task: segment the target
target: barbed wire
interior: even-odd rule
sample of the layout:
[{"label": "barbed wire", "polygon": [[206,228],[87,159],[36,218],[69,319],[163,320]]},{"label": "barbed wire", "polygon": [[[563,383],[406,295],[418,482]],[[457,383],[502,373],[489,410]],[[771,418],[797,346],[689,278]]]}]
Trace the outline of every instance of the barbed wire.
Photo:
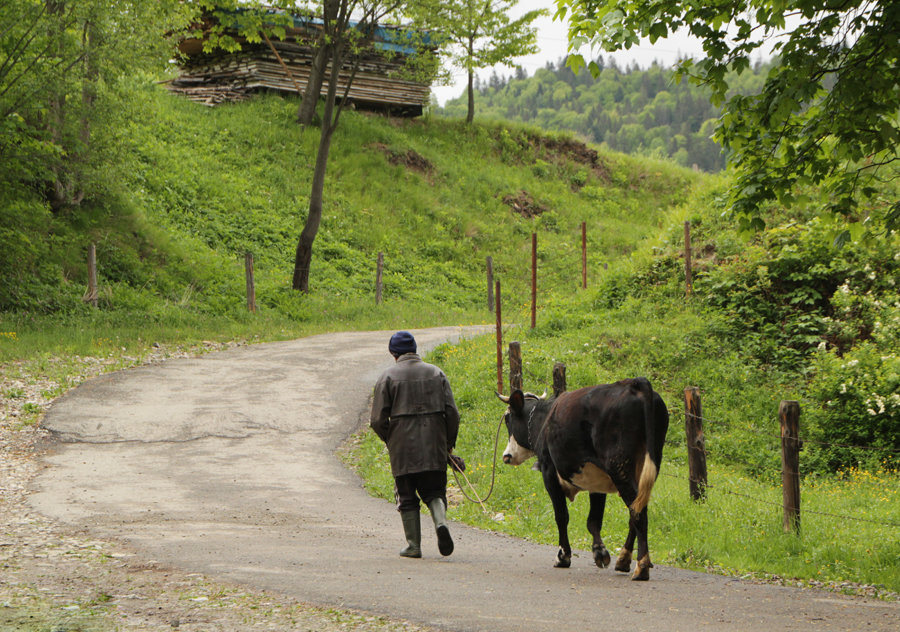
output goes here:
[{"label": "barbed wire", "polygon": [[881,448],[873,446],[869,446],[846,444],[823,442],[817,440],[805,438],[802,435],[799,439],[802,443],[807,443],[829,447],[839,447],[847,449],[856,449],[883,452],[893,454],[900,454],[900,450],[896,450],[891,448]]},{"label": "barbed wire", "polygon": [[[689,477],[688,482],[696,485],[705,490],[712,489],[722,493],[750,500],[754,502],[783,509],[787,508],[784,504],[755,497],[751,495],[733,491]],[[870,446],[826,442],[800,437],[788,437],[800,442],[827,447],[837,447],[845,449],[860,449],[900,455],[900,450]],[[896,528],[900,528],[900,523],[896,522],[851,516],[813,510],[806,508],[802,513],[842,520],[849,520]],[[525,377],[532,383],[536,383],[550,393],[553,389],[553,384],[529,369],[523,361],[521,365],[521,377],[524,383]],[[669,413],[685,417],[689,416],[711,425],[728,426],[732,424],[700,415],[696,415],[677,408]],[[782,442],[786,437],[764,429],[753,428],[749,424],[742,430]],[[729,455],[729,462],[752,470],[760,468],[760,464],[751,464]],[[792,470],[785,470],[782,463],[782,476],[786,474],[799,477],[802,473]],[[686,446],[689,450],[700,450],[706,458],[711,453],[705,448]],[[682,476],[661,472],[662,475],[683,480]],[[709,428],[707,424],[705,431]]]},{"label": "barbed wire", "polygon": [[[704,481],[688,477],[688,482],[693,483],[705,490],[713,489],[718,492],[748,499],[758,503],[778,507],[782,509],[787,508],[783,503],[761,499],[751,495],[726,489],[720,486],[715,485],[711,485]],[[897,528],[900,528],[900,523],[887,521],[836,514],[809,509],[803,509],[799,511],[803,514],[810,514],[844,520],[850,520]],[[664,472],[660,472],[661,475],[680,480],[684,480],[684,477]],[[799,510],[796,508],[788,508],[795,511]]]},{"label": "barbed wire", "polygon": [[[900,454],[900,450],[884,447],[884,448],[873,446],[827,442],[807,438],[802,435],[798,438],[801,442],[828,447],[839,447],[847,449],[856,449],[890,453],[893,454]],[[780,441],[783,437],[770,431],[762,429],[754,428],[749,425],[740,429],[762,436],[766,436]],[[691,414],[679,409],[669,412],[685,416],[689,414],[696,419],[714,424],[725,425],[732,425],[727,422],[718,421],[705,416],[699,416]]]},{"label": "barbed wire", "polygon": [[[801,442],[826,447],[837,447],[845,449],[854,449],[893,454],[900,454],[900,450],[892,448],[830,442],[825,442],[808,438],[802,435],[798,438]],[[536,383],[549,393],[553,390],[552,382],[548,382],[526,368],[523,363],[522,372],[522,378],[528,377],[532,383]],[[740,429],[780,441],[785,437],[767,430],[755,428],[748,425]],[[703,415],[699,416],[691,414],[692,417],[711,424],[724,426],[734,424],[714,419]],[[688,413],[678,408],[669,411],[671,415],[680,415],[684,418]]]}]

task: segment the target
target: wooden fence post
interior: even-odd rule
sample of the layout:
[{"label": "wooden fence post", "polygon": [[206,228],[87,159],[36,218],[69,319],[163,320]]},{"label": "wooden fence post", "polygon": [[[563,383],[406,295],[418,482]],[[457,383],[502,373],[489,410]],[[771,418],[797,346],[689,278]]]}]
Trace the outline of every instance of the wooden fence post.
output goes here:
[{"label": "wooden fence post", "polygon": [[254,261],[253,254],[248,251],[245,255],[245,268],[246,284],[247,302],[248,310],[252,313],[257,311],[255,292],[254,269]]},{"label": "wooden fence post", "polygon": [[695,387],[689,387],[684,390],[685,412],[685,428],[688,453],[690,497],[697,502],[705,498],[707,483],[707,474],[705,440],[702,428],[702,409],[699,389]]},{"label": "wooden fence post", "polygon": [[498,393],[503,394],[503,371],[502,348],[502,334],[501,303],[501,284],[499,280],[496,283],[496,290],[495,294],[496,302],[496,331],[497,353],[497,377]]},{"label": "wooden fence post", "polygon": [[384,260],[383,252],[379,252],[377,257],[376,276],[376,306],[382,303],[382,284]]},{"label": "wooden fence post", "polygon": [[691,250],[690,222],[685,220],[684,225],[684,254],[685,264],[686,286],[686,295],[689,296],[692,294],[692,273]]},{"label": "wooden fence post", "polygon": [[587,260],[586,237],[586,223],[584,220],[581,225],[582,237],[582,288],[587,289]]},{"label": "wooden fence post", "polygon": [[487,256],[486,261],[487,287],[487,300],[488,310],[493,313],[494,310],[493,276],[493,262],[491,256]]},{"label": "wooden fence post", "polygon": [[562,363],[555,363],[552,371],[553,385],[553,393],[554,397],[558,397],[561,393],[566,391],[567,387],[566,380],[566,365]]},{"label": "wooden fence post", "polygon": [[509,360],[510,374],[509,378],[510,388],[510,393],[517,389],[522,391],[523,385],[521,345],[518,341],[509,342]]},{"label": "wooden fence post", "polygon": [[532,301],[531,306],[531,328],[534,329],[536,325],[536,320],[537,272],[537,237],[536,233],[532,233],[532,278],[531,297]]},{"label": "wooden fence post", "polygon": [[90,243],[88,253],[88,291],[85,300],[89,302],[95,309],[98,305],[98,283],[97,274],[96,251],[96,244]]},{"label": "wooden fence post", "polygon": [[781,428],[783,500],[784,509],[783,520],[783,525],[785,532],[793,531],[798,534],[800,530],[800,517],[799,454],[802,444],[799,438],[799,427],[800,407],[797,401],[787,400],[781,402],[779,408],[779,416]]}]

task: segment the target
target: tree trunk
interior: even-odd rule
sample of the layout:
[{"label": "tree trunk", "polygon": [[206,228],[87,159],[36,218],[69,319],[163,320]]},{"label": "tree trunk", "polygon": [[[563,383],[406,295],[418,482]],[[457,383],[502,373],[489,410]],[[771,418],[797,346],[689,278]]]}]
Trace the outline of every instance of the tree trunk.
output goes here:
[{"label": "tree trunk", "polygon": [[[468,124],[472,124],[474,119],[474,69],[469,68],[468,71],[467,97],[468,105],[466,123]],[[467,51],[469,60],[474,59],[474,45],[475,43],[474,36],[470,36],[468,39]]]},{"label": "tree trunk", "polygon": [[[309,278],[313,245],[322,219],[325,177],[333,130],[326,117],[323,121],[312,184],[307,219],[298,241],[295,254],[294,272],[292,282],[292,289],[307,293],[309,292]],[[326,100],[326,112],[330,109]]]},{"label": "tree trunk", "polygon": [[468,101],[468,105],[466,121],[467,124],[472,124],[474,119],[474,94],[473,90],[474,84],[474,73],[470,70],[468,73],[468,84],[467,89]]},{"label": "tree trunk", "polygon": [[313,244],[320,225],[322,216],[325,179],[331,143],[336,124],[335,107],[338,79],[343,56],[340,47],[332,47],[331,72],[325,103],[318,150],[311,188],[308,217],[299,238],[295,254],[295,260],[292,284],[292,289],[307,293],[309,292],[309,278]]},{"label": "tree trunk", "polygon": [[[63,130],[65,122],[66,98],[64,87],[55,82],[50,92],[47,114],[47,127],[52,143],[58,147],[63,147]],[[65,11],[65,3],[61,1],[46,0],[47,13],[51,18],[51,31],[50,36],[54,41],[54,52],[57,57],[64,58],[64,49],[65,27],[62,22]],[[47,192],[51,208],[55,212],[60,212],[69,196],[64,166],[59,158],[52,165],[53,182],[49,185]]]},{"label": "tree trunk", "polygon": [[[81,145],[73,157],[81,162],[85,161],[89,152],[91,133],[91,119],[96,99],[99,70],[95,48],[100,37],[97,28],[96,16],[92,14],[84,26],[83,35],[84,75],[82,79],[82,104],[80,137]],[[74,184],[68,203],[73,206],[79,205],[85,197],[84,180],[79,176]]]},{"label": "tree trunk", "polygon": [[[316,43],[316,53],[314,57],[309,79],[303,95],[300,107],[298,111],[298,123],[303,126],[308,126],[314,123],[316,116],[316,108],[326,74],[327,61],[330,56],[334,56],[334,43],[333,38],[336,32],[339,33],[346,25],[335,27],[342,14],[342,6],[347,0],[324,0],[322,6],[323,30]],[[323,115],[323,128],[332,124],[331,118]]]},{"label": "tree trunk", "polygon": [[317,49],[311,69],[309,79],[304,91],[298,113],[298,123],[303,126],[310,126],[315,122],[316,108],[324,79],[327,56],[329,51],[323,37],[317,42]]}]

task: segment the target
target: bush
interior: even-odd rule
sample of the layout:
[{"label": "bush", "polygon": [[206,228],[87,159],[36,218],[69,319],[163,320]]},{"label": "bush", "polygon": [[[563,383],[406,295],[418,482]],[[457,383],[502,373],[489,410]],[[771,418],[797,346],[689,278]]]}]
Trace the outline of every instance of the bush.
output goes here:
[{"label": "bush", "polygon": [[891,250],[891,238],[871,244],[859,242],[839,248],[832,244],[828,230],[815,220],[804,225],[770,230],[761,242],[699,277],[695,287],[711,305],[729,315],[733,334],[741,337],[743,350],[762,364],[770,364],[795,370],[806,365],[806,356],[824,340],[835,346],[840,354],[857,342],[870,338],[874,324],[874,314],[880,304],[894,292],[892,283],[900,272],[900,267]]},{"label": "bush", "polygon": [[811,434],[818,443],[810,446],[810,464],[817,469],[836,471],[857,467],[874,471],[892,466],[894,455],[900,452],[900,308],[900,300],[885,306],[873,324],[873,338],[840,357],[837,349],[826,350],[823,343],[814,361],[815,376],[809,387]]}]

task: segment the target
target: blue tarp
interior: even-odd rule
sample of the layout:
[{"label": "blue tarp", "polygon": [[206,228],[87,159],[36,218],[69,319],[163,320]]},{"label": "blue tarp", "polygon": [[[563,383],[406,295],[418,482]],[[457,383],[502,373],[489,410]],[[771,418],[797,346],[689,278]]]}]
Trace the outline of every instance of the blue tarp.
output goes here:
[{"label": "blue tarp", "polygon": [[[397,52],[407,55],[411,55],[417,52],[416,45],[402,43],[402,39],[413,40],[413,34],[401,27],[376,26],[374,30],[374,46],[379,49]],[[294,27],[299,28],[314,26],[321,27],[324,23],[322,19],[293,14],[291,16]],[[421,44],[430,47],[436,47],[437,43],[430,33],[418,31],[417,36]],[[266,14],[275,15],[285,15],[284,10],[268,9]],[[359,21],[351,21],[348,25],[352,28],[358,28]],[[253,10],[251,9],[238,9],[232,12],[238,14]]]}]

